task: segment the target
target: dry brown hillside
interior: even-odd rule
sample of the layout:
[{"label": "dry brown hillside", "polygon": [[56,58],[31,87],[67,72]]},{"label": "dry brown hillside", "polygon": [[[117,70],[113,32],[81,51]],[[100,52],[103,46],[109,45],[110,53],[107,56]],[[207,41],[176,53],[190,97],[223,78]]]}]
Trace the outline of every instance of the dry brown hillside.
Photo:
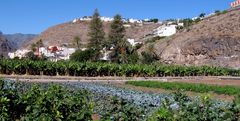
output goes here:
[{"label": "dry brown hillside", "polygon": [[[28,47],[33,43],[34,43],[40,39],[42,39],[45,45],[55,45],[70,44],[73,42],[73,38],[76,36],[82,37],[81,38],[82,40],[81,44],[86,44],[88,41],[89,21],[83,21],[75,23],[69,22],[65,23],[51,27],[45,31],[40,34],[40,36],[39,36],[33,40],[27,43],[26,43],[24,47],[28,46]],[[143,38],[147,35],[152,33],[152,30],[160,26],[159,24],[151,23],[147,24],[144,24],[141,26],[137,24],[131,24],[131,27],[127,27],[126,30],[126,34],[127,38],[135,39],[135,40],[139,41],[143,41]],[[110,26],[110,22],[104,22],[104,30],[107,34],[109,32]]]},{"label": "dry brown hillside", "polygon": [[219,66],[236,68],[240,68],[240,9],[233,10],[229,10],[227,13],[210,17],[203,20],[197,24],[192,26],[188,31],[187,29],[174,35],[174,36],[170,37],[165,40],[159,41],[154,44],[156,54],[160,57],[162,62],[170,64],[194,65],[212,65]]}]

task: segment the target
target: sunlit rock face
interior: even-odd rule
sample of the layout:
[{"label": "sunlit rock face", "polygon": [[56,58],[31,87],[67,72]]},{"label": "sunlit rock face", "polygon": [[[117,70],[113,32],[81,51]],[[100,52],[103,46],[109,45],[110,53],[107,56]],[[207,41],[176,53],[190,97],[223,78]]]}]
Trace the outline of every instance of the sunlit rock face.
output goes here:
[{"label": "sunlit rock face", "polygon": [[168,38],[164,41],[159,41],[154,44],[155,52],[161,59],[160,60],[164,63],[172,64],[191,65],[210,65],[235,68],[240,68],[240,21],[240,9],[236,10],[226,12],[228,13],[217,15],[211,16],[206,18],[197,24],[194,25],[189,28],[182,31]]}]

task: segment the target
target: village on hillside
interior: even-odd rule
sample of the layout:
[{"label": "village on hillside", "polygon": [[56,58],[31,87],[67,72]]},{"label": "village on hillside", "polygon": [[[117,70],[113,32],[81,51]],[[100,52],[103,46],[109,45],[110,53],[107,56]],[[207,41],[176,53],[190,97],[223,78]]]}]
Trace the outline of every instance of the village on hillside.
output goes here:
[{"label": "village on hillside", "polygon": [[[153,37],[165,37],[173,35],[177,32],[177,27],[183,27],[184,25],[185,24],[179,21],[180,20],[176,21],[175,20],[170,21],[162,22],[157,19],[146,19],[142,20],[134,19],[130,18],[132,19],[123,19],[125,29],[126,28],[131,27],[131,24],[137,24],[140,26],[143,24],[153,24],[157,23],[161,25],[156,29],[152,30],[151,34],[152,32]],[[71,57],[69,56],[74,53],[77,49],[75,48],[61,47],[54,45],[47,45],[46,47],[44,46],[40,47],[36,47],[35,51],[33,52],[34,54],[35,55],[39,57],[43,56],[47,58],[48,60],[53,61],[63,60],[67,60]],[[13,59],[14,58],[18,58],[20,59],[26,57],[28,53],[32,51],[33,50],[27,49],[20,49],[16,51],[8,53],[9,58]],[[91,21],[92,18],[90,17],[83,17],[81,18],[77,18],[72,21],[72,23],[74,23],[84,21]],[[129,38],[127,38],[127,41],[133,46],[135,46],[139,44],[143,44],[142,42],[138,42],[137,40]],[[112,22],[113,20],[113,18],[107,17],[101,17],[101,20],[104,22]],[[102,52],[104,56],[104,57],[101,58],[101,60],[108,60],[107,53],[109,53],[110,52],[106,52],[103,48]],[[85,50],[87,48],[81,48],[81,50]]]},{"label": "village on hillside", "polygon": [[[145,19],[141,20],[132,18],[128,19],[123,18],[122,20],[124,23],[124,27],[127,28],[131,27],[131,24],[138,24],[136,25],[141,26],[144,24],[159,24],[159,27],[155,29],[151,32],[152,37],[168,37],[173,35],[177,33],[178,31],[187,26],[184,19],[171,20],[161,21],[155,18],[153,19]],[[12,52],[8,53],[9,58],[14,59],[12,58],[17,58],[21,59],[26,57],[28,53],[33,51],[33,54],[37,56],[37,57],[41,57],[43,56],[47,58],[47,59],[51,61],[66,60],[70,59],[71,54],[72,54],[78,49],[76,48],[61,47],[54,45],[48,45],[40,47],[36,47],[34,51],[29,49],[20,49],[14,52]],[[190,19],[185,19],[185,20],[190,21],[199,21],[203,19],[214,15],[219,13],[221,11],[216,11],[207,15],[203,13],[196,17],[194,17]],[[91,21],[93,17],[89,16],[83,16],[85,17],[77,18],[74,19],[70,22],[75,23],[85,21]],[[145,44],[142,42],[138,42],[140,41],[131,38],[127,38],[127,41],[133,46],[135,46],[139,44]],[[231,8],[235,8],[240,6],[240,0],[236,0],[230,4]],[[110,17],[100,17],[100,19],[104,22],[112,22],[114,19]],[[108,60],[108,53],[110,53],[103,49],[101,52],[105,56],[100,59],[102,60]],[[86,50],[86,48],[81,48],[81,50]]]}]

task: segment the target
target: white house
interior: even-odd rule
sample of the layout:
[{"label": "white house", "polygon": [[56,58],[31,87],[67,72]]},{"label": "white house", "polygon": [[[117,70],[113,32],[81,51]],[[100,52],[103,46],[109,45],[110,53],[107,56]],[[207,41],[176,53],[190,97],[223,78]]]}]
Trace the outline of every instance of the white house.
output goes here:
[{"label": "white house", "polygon": [[105,48],[104,47],[101,51],[101,52],[103,55],[104,56],[99,59],[102,60],[106,61],[110,60],[109,55],[112,51],[109,51]]},{"label": "white house", "polygon": [[91,21],[93,19],[90,17],[83,17],[79,19],[82,21]]},{"label": "white house", "polygon": [[136,46],[138,44],[142,44],[142,42],[135,42],[135,39],[127,39],[127,40],[132,46]]},{"label": "white house", "polygon": [[8,53],[8,57],[11,59],[15,58],[15,53]]},{"label": "white house", "polygon": [[80,20],[80,18],[76,18],[71,22],[74,23],[81,21]]},{"label": "white house", "polygon": [[107,17],[100,17],[101,20],[105,22],[110,22],[114,20],[113,18]]},{"label": "white house", "polygon": [[77,50],[74,48],[62,48],[62,50],[58,52],[59,59],[66,60],[70,59],[70,56]]},{"label": "white house", "polygon": [[139,23],[139,24],[143,23],[142,20],[134,19],[132,18],[127,21],[130,23]]},{"label": "white house", "polygon": [[163,25],[154,30],[154,32],[153,32],[155,36],[166,37],[166,36],[170,36],[176,33],[177,31],[176,27],[178,26],[176,25]]},{"label": "white house", "polygon": [[184,23],[178,23],[178,26],[184,26]]},{"label": "white house", "polygon": [[129,24],[124,24],[123,26],[127,28],[131,27],[131,25]]},{"label": "white house", "polygon": [[24,49],[22,50],[17,50],[16,52],[12,53],[8,53],[9,58],[13,59],[13,58],[17,57],[21,59],[21,58],[26,57],[26,55],[29,51],[30,53],[30,50]]}]

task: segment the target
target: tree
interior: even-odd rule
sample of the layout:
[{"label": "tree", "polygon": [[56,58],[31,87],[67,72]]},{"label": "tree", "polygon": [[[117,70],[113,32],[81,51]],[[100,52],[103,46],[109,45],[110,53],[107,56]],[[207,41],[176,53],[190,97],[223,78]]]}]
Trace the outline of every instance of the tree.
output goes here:
[{"label": "tree", "polygon": [[122,63],[126,63],[127,57],[127,50],[128,42],[126,41],[125,34],[125,28],[124,28],[122,19],[120,15],[116,15],[114,18],[113,22],[112,22],[110,31],[107,44],[108,44],[107,48],[109,49],[109,48],[113,47],[112,53],[110,55],[111,60],[114,62]]},{"label": "tree", "polygon": [[126,31],[124,25],[123,27],[124,21],[123,23],[121,15],[117,14],[114,18],[113,22],[112,22],[110,31],[107,44],[109,46],[105,46],[107,47],[107,49],[113,48],[112,52],[110,54],[110,58],[112,62],[121,63],[136,63],[139,59],[138,55],[136,51],[136,47],[132,47],[130,43],[129,43],[125,37],[125,33]]},{"label": "tree", "polygon": [[215,14],[217,14],[221,12],[220,10],[215,10]]},{"label": "tree", "polygon": [[36,44],[38,47],[39,49],[39,47],[43,47],[44,45],[42,39],[41,39],[37,41]]},{"label": "tree", "polygon": [[156,55],[154,51],[154,47],[153,44],[150,44],[147,48],[147,50],[142,52],[141,51],[142,59],[142,63],[146,64],[150,64],[159,60],[158,56]]},{"label": "tree", "polygon": [[31,51],[27,53],[25,58],[32,60],[37,60],[39,58],[34,54],[35,53]]},{"label": "tree", "polygon": [[150,19],[150,22],[152,22],[156,23],[160,20],[156,18],[152,19]]},{"label": "tree", "polygon": [[78,50],[80,49],[80,44],[81,38],[77,36],[74,37],[74,42],[77,46]]},{"label": "tree", "polygon": [[34,53],[36,50],[37,45],[34,43],[32,44],[31,45],[31,49]]},{"label": "tree", "polygon": [[75,52],[70,56],[70,60],[75,61],[82,62],[91,61],[92,56],[94,56],[94,51],[91,49],[89,49],[84,51],[78,50]]},{"label": "tree", "polygon": [[91,50],[95,51],[93,56],[93,60],[98,60],[101,54],[100,51],[103,47],[103,44],[105,40],[105,33],[103,27],[102,21],[101,21],[99,13],[97,9],[96,9],[92,17],[92,19],[90,23],[90,30],[88,34],[90,37],[88,47],[88,49],[93,49]]},{"label": "tree", "polygon": [[201,13],[199,16],[200,18],[204,18],[206,14],[205,13]]}]

